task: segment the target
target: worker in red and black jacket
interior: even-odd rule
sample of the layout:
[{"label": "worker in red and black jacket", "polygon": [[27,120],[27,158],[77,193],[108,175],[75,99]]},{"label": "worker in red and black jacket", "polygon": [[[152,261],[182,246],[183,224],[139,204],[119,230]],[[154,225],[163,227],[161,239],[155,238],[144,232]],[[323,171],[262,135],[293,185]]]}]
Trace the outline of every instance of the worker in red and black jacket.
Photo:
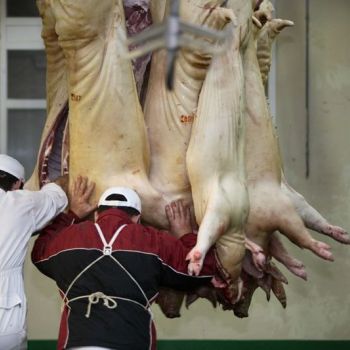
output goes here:
[{"label": "worker in red and black jacket", "polygon": [[100,198],[94,224],[91,220],[76,223],[94,208],[88,201],[94,186],[89,184],[86,178],[79,177],[74,185],[70,201],[71,212],[61,215],[41,233],[35,243],[32,253],[32,261],[43,274],[55,280],[62,296],[64,304],[59,332],[58,349],[84,349],[84,347],[103,349],[134,350],[148,350],[156,348],[155,331],[149,306],[155,299],[161,286],[188,291],[209,283],[217,272],[213,251],[208,253],[200,276],[189,276],[187,270],[186,255],[195,244],[196,236],[192,232],[189,208],[185,208],[181,201],[173,202],[166,209],[171,230],[179,239],[164,231],[140,224],[141,202],[136,192],[129,188],[117,187],[111,188],[104,192]]}]

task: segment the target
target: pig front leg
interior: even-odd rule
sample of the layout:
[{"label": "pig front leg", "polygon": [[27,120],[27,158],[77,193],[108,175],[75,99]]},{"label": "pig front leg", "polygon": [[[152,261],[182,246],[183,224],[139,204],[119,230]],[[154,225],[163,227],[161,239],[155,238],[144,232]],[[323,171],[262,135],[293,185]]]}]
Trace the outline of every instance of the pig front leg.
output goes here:
[{"label": "pig front leg", "polygon": [[[259,239],[259,235],[262,235],[268,239],[269,232],[279,231],[287,237],[291,241],[300,247],[311,251],[320,257],[326,260],[333,261],[333,257],[330,251],[330,246],[323,242],[313,239],[303,223],[288,197],[283,194],[280,188],[270,183],[263,183],[258,186],[251,187],[249,193],[251,207],[246,230],[248,238],[254,240]],[[270,197],[270,200],[265,200]]]},{"label": "pig front leg", "polygon": [[302,195],[289,186],[285,179],[283,179],[282,186],[282,190],[289,198],[292,202],[296,210],[300,216],[304,223],[306,227],[313,230],[318,232],[329,236],[338,242],[346,244],[350,244],[350,237],[346,231],[342,228],[331,224],[314,208],[310,205]]},{"label": "pig front leg", "polygon": [[277,233],[275,232],[270,236],[269,247],[269,252],[274,258],[280,262],[291,272],[295,275],[307,281],[307,275],[304,264],[300,261],[290,255],[280,240]]}]

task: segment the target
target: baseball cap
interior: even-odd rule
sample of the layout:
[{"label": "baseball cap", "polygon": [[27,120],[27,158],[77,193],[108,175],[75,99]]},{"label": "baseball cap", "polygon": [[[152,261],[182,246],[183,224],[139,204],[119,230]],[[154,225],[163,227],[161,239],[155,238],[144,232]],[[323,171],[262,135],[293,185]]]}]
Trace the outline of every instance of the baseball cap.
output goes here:
[{"label": "baseball cap", "polygon": [[[130,188],[126,187],[111,187],[106,190],[101,196],[98,203],[98,207],[103,205],[105,206],[122,207],[130,207],[136,209],[141,214],[141,202],[140,198],[136,192]],[[124,199],[117,200],[108,200],[107,198],[112,195],[120,195],[126,198]]]},{"label": "baseball cap", "polygon": [[24,182],[25,178],[25,172],[24,168],[21,163],[16,160],[16,159],[9,156],[5,154],[0,154],[0,170],[4,171],[20,180]]}]

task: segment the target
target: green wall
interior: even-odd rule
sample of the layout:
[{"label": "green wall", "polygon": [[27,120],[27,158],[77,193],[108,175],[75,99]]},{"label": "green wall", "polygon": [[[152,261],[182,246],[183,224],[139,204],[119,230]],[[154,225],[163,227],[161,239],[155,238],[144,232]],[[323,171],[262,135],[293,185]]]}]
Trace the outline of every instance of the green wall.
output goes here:
[{"label": "green wall", "polygon": [[[158,343],[158,350],[224,350],[228,349],[243,350],[293,350],[344,350],[350,348],[350,340],[338,341],[309,341],[305,340],[271,341],[261,341],[257,340],[251,341],[238,341],[202,340],[160,340]],[[29,342],[29,346],[28,350],[55,350],[56,341],[46,340],[39,340],[37,341],[33,340]]]}]

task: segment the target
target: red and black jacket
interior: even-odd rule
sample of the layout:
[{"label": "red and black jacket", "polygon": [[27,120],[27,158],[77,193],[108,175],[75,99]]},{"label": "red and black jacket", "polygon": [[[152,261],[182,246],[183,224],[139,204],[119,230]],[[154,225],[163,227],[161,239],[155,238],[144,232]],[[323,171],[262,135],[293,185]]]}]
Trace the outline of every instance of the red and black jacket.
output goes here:
[{"label": "red and black jacket", "polygon": [[[155,349],[155,334],[151,317],[147,309],[150,303],[156,298],[160,285],[181,290],[191,290],[210,281],[216,271],[214,254],[211,250],[206,257],[201,276],[195,277],[187,275],[186,255],[195,244],[197,235],[190,233],[178,240],[165,231],[161,231],[139,224],[132,223],[127,214],[117,209],[109,209],[99,215],[98,223],[108,243],[117,229],[126,224],[113,244],[111,256],[103,254],[103,244],[94,223],[87,221],[72,225],[73,214],[62,214],[40,234],[34,245],[32,253],[32,261],[41,272],[55,280],[65,302],[65,306],[61,319],[58,345],[58,349],[82,346],[95,346],[125,350],[144,350]],[[104,298],[94,298],[95,293],[103,293]]]}]

